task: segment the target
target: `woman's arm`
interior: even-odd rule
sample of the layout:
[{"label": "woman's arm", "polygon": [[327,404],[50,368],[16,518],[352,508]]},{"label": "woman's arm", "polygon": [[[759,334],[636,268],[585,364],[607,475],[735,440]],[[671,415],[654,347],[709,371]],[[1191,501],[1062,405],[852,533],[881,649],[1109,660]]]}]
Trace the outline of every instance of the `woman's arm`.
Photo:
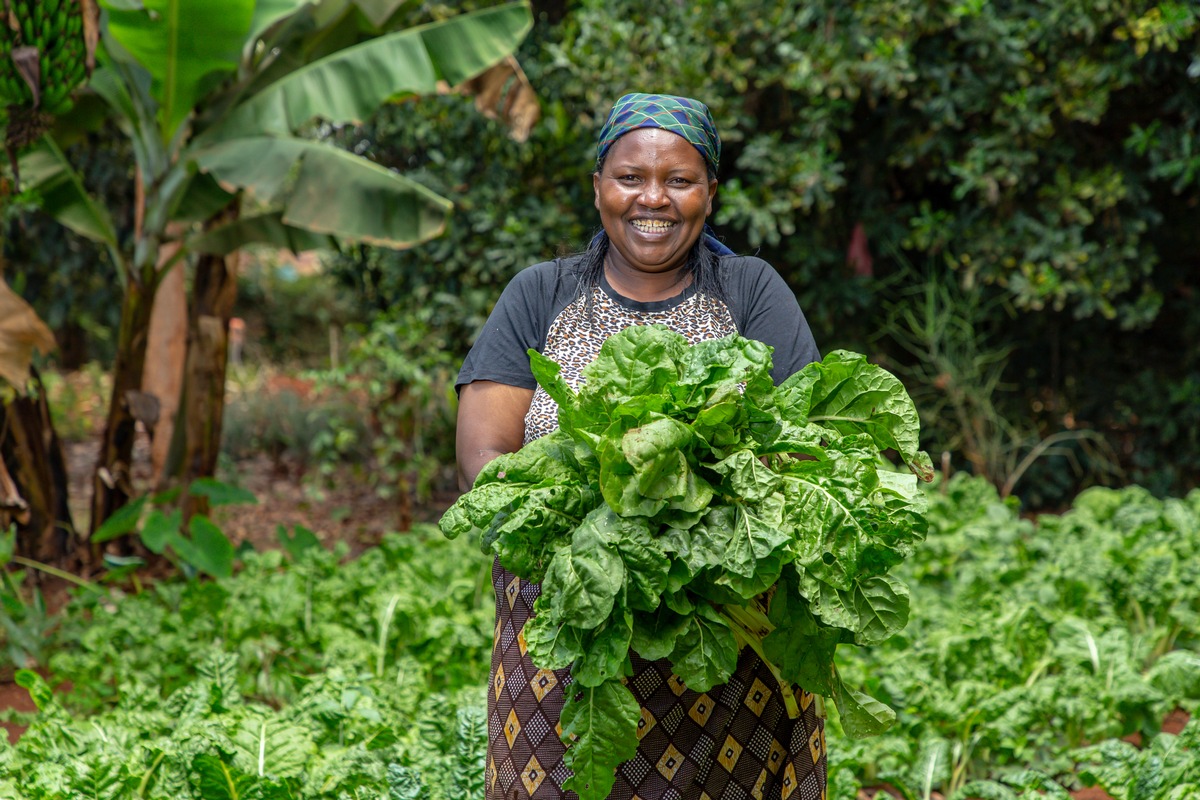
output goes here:
[{"label": "woman's arm", "polygon": [[460,391],[457,424],[456,452],[460,490],[466,491],[470,489],[479,473],[486,464],[501,454],[517,451],[522,446],[524,437],[524,419],[533,397],[534,390],[481,380],[464,385]]}]

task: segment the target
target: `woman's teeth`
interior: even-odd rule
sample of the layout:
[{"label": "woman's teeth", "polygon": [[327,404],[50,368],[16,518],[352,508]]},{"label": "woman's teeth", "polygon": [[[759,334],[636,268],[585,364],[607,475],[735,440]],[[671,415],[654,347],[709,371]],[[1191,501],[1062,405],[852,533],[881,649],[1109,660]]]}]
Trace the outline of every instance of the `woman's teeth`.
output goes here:
[{"label": "woman's teeth", "polygon": [[635,228],[644,233],[657,233],[664,232],[675,225],[676,223],[667,221],[653,220],[633,220],[632,224]]}]

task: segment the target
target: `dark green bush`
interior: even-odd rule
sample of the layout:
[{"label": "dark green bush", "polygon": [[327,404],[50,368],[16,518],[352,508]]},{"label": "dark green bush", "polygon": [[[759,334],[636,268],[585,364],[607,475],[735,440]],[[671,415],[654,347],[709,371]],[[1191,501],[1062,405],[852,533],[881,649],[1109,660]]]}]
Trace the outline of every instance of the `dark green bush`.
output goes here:
[{"label": "dark green bush", "polygon": [[[589,180],[595,134],[613,100],[627,91],[660,91],[698,96],[711,105],[725,144],[715,220],[718,231],[736,251],[758,253],[776,265],[796,290],[824,349],[843,346],[903,358],[897,343],[876,339],[885,319],[879,300],[901,298],[904,264],[923,264],[919,273],[947,270],[966,292],[979,287],[997,300],[987,326],[1011,353],[1004,381],[1013,388],[1000,412],[1040,436],[1056,434],[1072,418],[1108,431],[1122,418],[1107,386],[1149,361],[1167,385],[1187,374],[1155,323],[1180,286],[1196,285],[1185,266],[1195,251],[1200,167],[1200,15],[1191,3],[1121,0],[987,3],[980,0],[888,0],[860,3],[725,0],[647,5],[629,0],[582,0],[566,5],[566,14],[544,14],[519,56],[542,100],[544,116],[527,143],[515,143],[458,97],[427,99],[392,108],[345,139],[454,199],[457,213],[445,239],[398,254],[363,250],[341,261],[337,271],[377,307],[426,307],[432,302],[447,311],[440,323],[462,353],[508,276],[523,266],[584,245],[597,223]],[[1173,473],[1176,490],[1196,484],[1191,467]],[[1087,341],[1070,342],[1075,325],[1090,332]],[[1065,496],[1078,489],[1078,477],[1065,477]]]}]

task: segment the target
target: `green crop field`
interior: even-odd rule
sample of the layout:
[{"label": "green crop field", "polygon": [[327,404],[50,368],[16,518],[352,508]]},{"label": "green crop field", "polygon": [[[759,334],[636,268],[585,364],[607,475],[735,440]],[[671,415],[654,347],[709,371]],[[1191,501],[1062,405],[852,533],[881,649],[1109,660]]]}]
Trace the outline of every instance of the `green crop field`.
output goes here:
[{"label": "green crop field", "polygon": [[[464,542],[447,542],[430,527],[392,536],[352,560],[295,537],[286,549],[244,554],[242,568],[229,580],[167,580],[135,593],[80,590],[66,608],[46,650],[44,674],[19,672],[42,709],[30,715],[8,712],[9,721],[30,726],[15,744],[0,746],[0,796],[15,798],[482,798],[487,727],[485,697],[493,617],[488,559]],[[986,483],[963,475],[930,488],[930,537],[898,571],[914,590],[909,627],[884,645],[838,652],[843,677],[893,706],[900,720],[886,735],[858,741],[842,737],[830,703],[830,797],[849,799],[885,787],[902,797],[1004,798],[1031,792],[1053,796],[1096,784],[1114,798],[1179,800],[1200,795],[1200,721],[1179,727],[1200,700],[1200,575],[1200,494],[1159,501],[1138,488],[1086,491],[1065,515],[1024,519]]]}]

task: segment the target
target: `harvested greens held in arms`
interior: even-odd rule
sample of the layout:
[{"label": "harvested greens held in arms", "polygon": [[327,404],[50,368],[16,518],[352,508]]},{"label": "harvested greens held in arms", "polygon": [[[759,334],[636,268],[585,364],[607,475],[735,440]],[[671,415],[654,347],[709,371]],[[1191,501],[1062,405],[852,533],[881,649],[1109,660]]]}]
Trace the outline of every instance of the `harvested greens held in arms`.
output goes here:
[{"label": "harvested greens held in arms", "polygon": [[[507,570],[542,587],[524,634],[534,665],[549,669],[571,668],[573,683],[561,719],[572,788],[584,800],[605,797],[613,785],[615,767],[636,754],[639,705],[620,679],[630,674],[630,649],[648,659],[667,658],[687,687],[700,692],[729,680],[742,647],[752,647],[779,678],[791,714],[798,714],[792,685],[834,699],[845,733],[858,738],[883,732],[895,719],[891,708],[843,684],[833,661],[838,644],[878,644],[908,624],[908,588],[887,574],[925,536],[924,501],[916,479],[931,480],[931,460],[918,449],[919,422],[912,400],[895,377],[855,353],[836,351],[774,386],[770,346],[735,335],[693,344],[663,326],[634,326],[606,340],[577,393],[560,377],[560,365],[530,349],[533,375],[559,406],[559,429],[491,462],[439,523],[447,537],[473,533]],[[885,450],[895,453],[909,468],[901,473],[882,457]]]}]

